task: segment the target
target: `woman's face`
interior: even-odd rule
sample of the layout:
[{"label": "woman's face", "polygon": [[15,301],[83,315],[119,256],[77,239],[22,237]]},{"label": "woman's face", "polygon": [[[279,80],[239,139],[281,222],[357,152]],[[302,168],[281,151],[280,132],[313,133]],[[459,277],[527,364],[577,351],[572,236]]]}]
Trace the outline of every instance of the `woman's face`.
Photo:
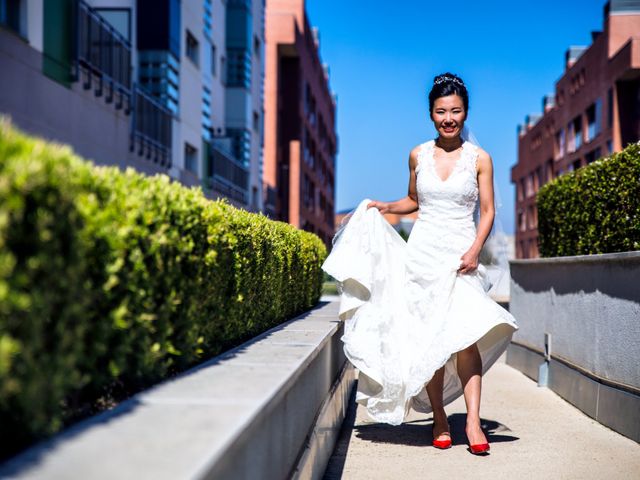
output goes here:
[{"label": "woman's face", "polygon": [[454,138],[460,135],[466,119],[466,114],[464,107],[463,99],[459,95],[453,94],[447,96],[441,97],[435,100],[431,114],[431,118],[437,131],[442,138]]}]

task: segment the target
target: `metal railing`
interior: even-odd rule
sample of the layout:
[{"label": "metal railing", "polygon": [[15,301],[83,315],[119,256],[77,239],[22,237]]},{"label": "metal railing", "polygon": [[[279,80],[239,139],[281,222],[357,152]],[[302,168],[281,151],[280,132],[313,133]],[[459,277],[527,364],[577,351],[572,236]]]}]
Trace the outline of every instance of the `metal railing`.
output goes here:
[{"label": "metal railing", "polygon": [[139,86],[135,84],[132,100],[133,108],[131,132],[131,150],[137,150],[139,155],[142,155],[167,168],[171,168],[172,128],[172,112],[152,96],[142,90]]},{"label": "metal railing", "polygon": [[108,102],[116,101],[116,108],[124,108],[129,112],[131,104],[132,76],[132,54],[130,42],[120,34],[103,18],[82,0],[76,0],[74,7],[75,40],[73,44],[74,54],[74,77],[76,81],[83,80],[83,88],[88,89],[94,88],[96,96],[106,95],[104,99]]},{"label": "metal railing", "polygon": [[214,143],[210,145],[208,163],[208,175],[205,181],[205,186],[215,190],[233,199],[246,204],[248,201],[248,191],[249,171],[246,167],[227,152],[217,146],[214,139]]}]

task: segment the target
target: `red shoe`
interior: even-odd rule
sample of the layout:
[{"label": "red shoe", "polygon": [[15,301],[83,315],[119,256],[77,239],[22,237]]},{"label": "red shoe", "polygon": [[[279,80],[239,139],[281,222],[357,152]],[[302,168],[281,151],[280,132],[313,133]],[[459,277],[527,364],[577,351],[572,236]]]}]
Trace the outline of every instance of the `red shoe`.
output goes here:
[{"label": "red shoe", "polygon": [[482,444],[470,445],[470,449],[471,453],[476,455],[486,453],[490,450],[490,447],[489,443],[484,443]]},{"label": "red shoe", "polygon": [[[452,443],[452,442],[451,438],[449,438],[444,440],[440,440],[434,439],[432,443],[434,447],[441,449],[446,449],[451,447]],[[448,432],[444,432],[439,435],[449,434],[450,435]]]},{"label": "red shoe", "polygon": [[433,446],[440,449],[446,449],[451,447],[452,443],[451,439],[448,439],[444,440],[433,440]]}]

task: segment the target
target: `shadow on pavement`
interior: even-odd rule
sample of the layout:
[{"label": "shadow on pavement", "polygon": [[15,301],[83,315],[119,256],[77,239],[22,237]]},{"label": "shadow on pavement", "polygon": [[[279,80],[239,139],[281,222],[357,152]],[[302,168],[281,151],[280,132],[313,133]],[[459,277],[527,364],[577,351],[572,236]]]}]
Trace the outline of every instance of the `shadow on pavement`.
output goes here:
[{"label": "shadow on pavement", "polygon": [[[415,446],[432,446],[432,424],[433,418],[426,419],[406,422],[399,426],[394,426],[380,423],[363,425],[353,427],[358,438],[377,443],[385,443]],[[482,418],[481,425],[487,435],[489,443],[509,442],[519,440],[516,436],[510,435],[511,430],[506,426],[496,421]],[[457,413],[448,416],[453,445],[467,445],[467,440],[465,432],[466,414]]]}]

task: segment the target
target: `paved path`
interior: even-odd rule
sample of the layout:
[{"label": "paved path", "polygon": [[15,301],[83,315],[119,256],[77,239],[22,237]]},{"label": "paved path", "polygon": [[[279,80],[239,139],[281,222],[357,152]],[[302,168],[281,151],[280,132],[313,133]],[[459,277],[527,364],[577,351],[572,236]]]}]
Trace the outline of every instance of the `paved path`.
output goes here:
[{"label": "paved path", "polygon": [[431,446],[431,415],[413,413],[403,425],[397,427],[371,422],[363,407],[352,404],[335,450],[327,469],[325,480],[344,479],[399,479],[403,480],[422,479],[533,479],[640,479],[640,445],[599,424],[569,404],[550,390],[538,387],[536,383],[500,360],[484,377],[481,416],[484,428],[488,429],[491,446],[491,454],[483,457],[470,454],[467,449],[464,431],[466,409],[462,397],[446,407],[453,436],[453,447],[447,450],[438,450]]}]

